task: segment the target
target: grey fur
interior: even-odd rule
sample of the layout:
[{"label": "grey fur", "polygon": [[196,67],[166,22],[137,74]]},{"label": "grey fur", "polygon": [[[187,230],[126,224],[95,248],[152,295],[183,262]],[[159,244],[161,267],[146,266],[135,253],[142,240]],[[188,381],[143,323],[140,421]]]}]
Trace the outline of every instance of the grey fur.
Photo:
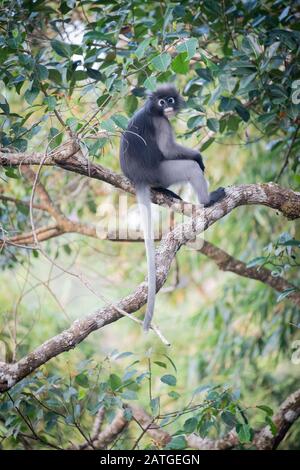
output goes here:
[{"label": "grey fur", "polygon": [[151,324],[154,309],[156,288],[155,249],[153,238],[151,234],[151,211],[150,188],[160,188],[164,191],[173,184],[181,182],[189,182],[197,195],[200,204],[207,206],[212,204],[223,198],[225,194],[224,189],[220,188],[212,193],[208,194],[208,186],[204,174],[204,166],[200,152],[183,146],[176,143],[171,125],[166,114],[172,107],[175,113],[183,106],[183,100],[173,85],[163,85],[150,95],[143,108],[135,113],[121,139],[120,154],[121,167],[125,175],[135,184],[138,202],[140,209],[145,241],[148,271],[148,297],[146,314],[144,320],[144,329],[148,330]]}]

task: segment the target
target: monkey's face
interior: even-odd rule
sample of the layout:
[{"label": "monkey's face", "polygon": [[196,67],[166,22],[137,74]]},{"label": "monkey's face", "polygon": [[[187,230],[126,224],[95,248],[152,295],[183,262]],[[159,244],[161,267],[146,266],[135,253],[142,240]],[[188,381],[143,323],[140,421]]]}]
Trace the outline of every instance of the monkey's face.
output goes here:
[{"label": "monkey's face", "polygon": [[151,109],[152,113],[164,116],[168,118],[172,117],[179,111],[182,106],[184,102],[183,100],[177,91],[175,87],[171,86],[161,86],[157,91],[152,94],[150,98],[151,104]]},{"label": "monkey's face", "polygon": [[159,109],[160,107],[164,115],[168,118],[169,118],[175,115],[177,111],[176,108],[176,104],[175,97],[173,96],[166,96],[162,98],[158,98],[157,105]]}]

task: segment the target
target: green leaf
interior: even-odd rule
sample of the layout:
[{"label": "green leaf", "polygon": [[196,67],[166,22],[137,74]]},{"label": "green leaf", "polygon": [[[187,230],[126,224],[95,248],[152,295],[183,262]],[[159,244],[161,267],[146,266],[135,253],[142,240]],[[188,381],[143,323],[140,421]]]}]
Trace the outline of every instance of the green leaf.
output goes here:
[{"label": "green leaf", "polygon": [[132,410],[128,407],[126,407],[123,412],[123,415],[126,421],[131,421],[133,415]]},{"label": "green leaf", "polygon": [[182,53],[186,53],[188,58],[190,59],[195,55],[197,47],[198,47],[198,39],[196,38],[190,38],[183,43],[178,45],[176,48],[178,52]]},{"label": "green leaf", "polygon": [[[95,141],[93,141],[92,145],[88,145],[89,151],[90,154],[93,155],[97,156],[99,152],[105,145],[108,141],[108,138],[104,137],[99,138]],[[96,214],[96,211],[95,212]]]},{"label": "green leaf", "polygon": [[300,247],[300,242],[299,240],[292,239],[282,242],[277,243],[282,246],[293,246]]},{"label": "green leaf", "polygon": [[211,82],[213,79],[212,74],[209,68],[198,68],[194,70],[196,71],[196,72],[199,77],[208,82]]},{"label": "green leaf", "polygon": [[150,44],[151,38],[146,38],[141,42],[135,52],[135,54],[139,60],[144,56]]},{"label": "green leaf", "polygon": [[130,95],[126,97],[125,101],[125,105],[124,107],[125,111],[129,116],[133,114],[137,108],[138,106],[138,100],[134,95]]},{"label": "green leaf", "polygon": [[55,83],[57,84],[61,84],[62,82],[62,77],[60,72],[56,69],[48,69],[49,79]]},{"label": "green leaf", "polygon": [[102,73],[95,69],[87,67],[86,69],[88,77],[89,77],[97,81],[99,81],[103,79],[103,77]]},{"label": "green leaf", "polygon": [[49,74],[48,71],[47,67],[41,64],[38,64],[36,67],[37,75],[40,81],[41,80],[45,80],[47,79]]},{"label": "green leaf", "polygon": [[186,420],[183,426],[183,430],[187,433],[189,434],[194,432],[197,428],[198,423],[198,419],[194,417],[193,417]]},{"label": "green leaf", "polygon": [[187,127],[190,129],[192,129],[196,127],[204,125],[205,119],[205,117],[201,115],[195,115],[197,116],[192,116],[192,117],[188,119],[187,123]]},{"label": "green leaf", "polygon": [[153,399],[151,399],[150,403],[150,407],[153,415],[156,416],[159,414],[160,403],[160,399],[161,398],[157,397]]},{"label": "green leaf", "polygon": [[247,443],[251,442],[251,438],[252,432],[251,434],[251,429],[248,424],[244,424],[239,424],[236,426],[236,430],[240,441],[242,443]]},{"label": "green leaf", "polygon": [[174,362],[168,355],[164,354],[164,358],[165,356],[168,361],[169,361],[173,368],[176,373],[177,373],[177,369],[175,364]]},{"label": "green leaf", "polygon": [[208,120],[207,118],[207,127],[214,132],[218,132],[219,130],[219,121],[217,119],[213,118],[209,118]]},{"label": "green leaf", "polygon": [[220,96],[220,95],[222,91],[221,86],[218,86],[218,87],[214,89],[208,102],[208,105],[211,106],[215,103]]},{"label": "green leaf", "polygon": [[23,215],[28,216],[29,212],[29,207],[23,204],[17,203],[16,206],[19,212],[21,212]]},{"label": "green leaf", "polygon": [[[21,152],[25,152],[27,150],[28,142],[26,139],[22,139],[21,138],[14,140],[14,141],[11,145],[15,148],[19,150]],[[29,139],[29,132],[28,134],[27,133]]]},{"label": "green leaf", "polygon": [[87,80],[88,76],[87,72],[83,70],[76,70],[72,75],[72,81],[76,81],[74,82],[80,81]]},{"label": "green leaf", "polygon": [[227,122],[227,129],[230,131],[234,131],[234,132],[238,130],[239,126],[239,125],[241,121],[239,117],[234,115],[232,115],[228,117]]},{"label": "green leaf", "polygon": [[262,48],[258,42],[258,41],[257,37],[250,33],[250,34],[247,35],[247,39],[250,46],[256,57],[258,57],[260,56],[262,52]]},{"label": "green leaf", "polygon": [[251,82],[255,80],[256,76],[256,73],[252,73],[254,74],[251,74],[242,78],[240,82],[239,88],[239,92],[240,91],[244,89],[247,88],[247,87]]},{"label": "green leaf", "polygon": [[110,118],[106,120],[104,120],[101,124],[101,128],[108,131],[109,132],[115,132],[115,130],[116,130],[114,121]]},{"label": "green leaf", "polygon": [[111,388],[114,391],[118,389],[122,386],[122,382],[121,378],[117,375],[115,374],[111,374],[109,377],[109,381],[108,381]]},{"label": "green leaf", "polygon": [[137,400],[138,397],[136,392],[132,390],[127,390],[121,394],[121,398],[124,400]]},{"label": "green leaf", "polygon": [[267,258],[265,257],[257,257],[252,260],[251,260],[247,263],[246,267],[249,268],[257,266],[261,266],[262,265],[266,262]]},{"label": "green leaf", "polygon": [[31,87],[33,88],[26,90],[25,95],[24,93],[25,100],[26,100],[28,104],[32,105],[35,100],[37,97],[39,93],[39,89],[35,87]]},{"label": "green leaf", "polygon": [[206,150],[214,141],[214,138],[211,138],[209,139],[202,145],[201,150],[202,151]]},{"label": "green leaf", "polygon": [[129,352],[125,352],[118,354],[115,358],[115,360],[117,360],[125,358],[130,356],[134,354],[133,353],[128,351]]},{"label": "green leaf", "polygon": [[276,435],[278,430],[277,431],[277,427],[273,421],[270,417],[271,416],[267,415],[265,420],[266,422],[270,427],[271,431],[274,437]]},{"label": "green leaf", "polygon": [[103,107],[102,106],[104,103],[105,105],[110,101],[111,97],[109,94],[104,94],[102,95],[98,98],[96,102],[99,107]]},{"label": "green leaf", "polygon": [[14,171],[16,171],[16,170],[12,168],[9,168],[5,169],[5,175],[10,178],[17,179],[21,178],[20,177],[20,175]]},{"label": "green leaf", "polygon": [[77,397],[77,391],[74,387],[70,386],[64,391],[63,396],[63,397],[66,402],[70,402],[70,399],[73,397]]},{"label": "green leaf", "polygon": [[175,386],[177,382],[177,381],[175,376],[170,374],[165,374],[167,375],[162,376],[160,380],[164,383],[170,386]]},{"label": "green leaf", "polygon": [[186,447],[186,441],[185,437],[181,435],[182,436],[178,436],[172,437],[171,441],[169,442],[165,448],[166,449],[170,450],[174,450],[185,449]]},{"label": "green leaf", "polygon": [[235,109],[238,114],[242,119],[242,120],[246,122],[249,121],[250,117],[250,114],[248,110],[243,106],[239,104],[238,103],[235,107]]},{"label": "green leaf", "polygon": [[81,373],[75,377],[75,381],[76,383],[84,388],[88,388],[89,386],[89,380],[86,374],[85,373]]},{"label": "green leaf", "polygon": [[158,361],[154,361],[154,364],[158,365],[158,366],[163,368],[167,368],[167,366],[164,362]]},{"label": "green leaf", "polygon": [[232,111],[234,110],[237,103],[239,103],[238,100],[222,96],[220,101],[219,110],[219,111],[224,112]]},{"label": "green leaf", "polygon": [[63,249],[67,255],[69,255],[73,252],[72,251],[69,245],[68,244],[64,244],[63,247]]},{"label": "green leaf", "polygon": [[239,78],[226,74],[222,74],[224,75],[220,75],[219,80],[222,90],[225,90],[231,92],[233,91],[237,83],[238,79]]},{"label": "green leaf", "polygon": [[69,128],[73,131],[77,131],[79,127],[79,123],[77,119],[73,117],[70,117],[66,119],[66,123]]},{"label": "green leaf", "polygon": [[118,114],[114,115],[110,118],[115,122],[116,125],[124,130],[127,128],[128,124],[128,118],[125,116]]},{"label": "green leaf", "polygon": [[48,96],[44,98],[44,101],[47,106],[49,111],[53,111],[55,109],[56,105],[56,98],[53,96]]},{"label": "green leaf", "polygon": [[231,428],[235,426],[237,424],[237,420],[234,414],[231,412],[227,410],[226,410],[222,412],[221,417],[221,418],[225,424]]},{"label": "green leaf", "polygon": [[151,61],[151,63],[155,69],[156,70],[160,72],[165,72],[168,68],[171,62],[171,58],[170,54],[166,53],[163,53],[159,55],[154,57]]},{"label": "green leaf", "polygon": [[55,148],[61,144],[63,136],[62,131],[61,133],[58,129],[51,127],[49,133],[48,139],[49,141],[49,145],[51,149]]},{"label": "green leaf", "polygon": [[187,74],[189,70],[189,61],[188,56],[186,52],[184,52],[179,54],[173,59],[171,67],[174,72],[181,74]]},{"label": "green leaf", "polygon": [[149,77],[144,81],[143,86],[151,91],[155,91],[155,90],[157,86],[157,81],[156,77],[152,76],[153,77]]},{"label": "green leaf", "polygon": [[178,392],[174,391],[170,391],[168,394],[169,397],[176,400],[180,398],[181,395]]},{"label": "green leaf", "polygon": [[255,407],[265,412],[268,416],[272,416],[274,413],[274,411],[268,406],[264,405],[260,405]]},{"label": "green leaf", "polygon": [[72,54],[72,50],[71,45],[57,40],[52,40],[51,43],[51,45],[53,49],[59,56],[67,58],[71,58]]}]

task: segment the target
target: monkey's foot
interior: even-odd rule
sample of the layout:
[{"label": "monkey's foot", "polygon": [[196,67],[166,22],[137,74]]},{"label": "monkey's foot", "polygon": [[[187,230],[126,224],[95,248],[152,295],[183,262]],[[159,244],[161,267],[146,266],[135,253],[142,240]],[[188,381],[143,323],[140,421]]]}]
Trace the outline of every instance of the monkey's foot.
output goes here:
[{"label": "monkey's foot", "polygon": [[158,191],[167,196],[173,198],[181,200],[183,199],[178,195],[172,191],[162,187],[156,187],[151,189]]},{"label": "monkey's foot", "polygon": [[209,203],[205,205],[205,207],[209,207],[211,206],[225,197],[226,195],[225,189],[222,187],[221,187],[216,190],[212,192],[209,194],[210,198],[210,199]]}]

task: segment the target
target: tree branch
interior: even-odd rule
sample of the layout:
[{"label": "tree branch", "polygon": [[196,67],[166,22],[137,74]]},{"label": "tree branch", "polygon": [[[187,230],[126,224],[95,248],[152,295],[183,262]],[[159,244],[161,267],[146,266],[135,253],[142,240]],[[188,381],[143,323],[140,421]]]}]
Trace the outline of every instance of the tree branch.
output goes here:
[{"label": "tree branch", "polygon": [[[220,248],[207,241],[203,241],[203,245],[199,251],[215,262],[221,271],[229,271],[243,277],[260,281],[268,285],[278,292],[282,292],[288,289],[296,288],[295,286],[281,277],[273,277],[271,271],[263,267],[256,267],[248,268],[244,262],[236,259]],[[295,305],[300,306],[300,292],[292,292],[288,297]]]},{"label": "tree branch", "polygon": [[[110,424],[101,432],[93,432],[91,442],[94,448],[99,449],[105,449],[131,423],[136,422],[143,431],[141,438],[146,434],[153,439],[156,447],[163,448],[171,441],[172,436],[155,422],[157,419],[149,415],[144,409],[137,405],[125,405],[132,411],[132,419],[130,423],[125,419],[124,410],[120,410]],[[280,406],[272,421],[277,429],[275,435],[273,435],[268,425],[259,430],[255,431],[252,443],[257,450],[275,450],[285,437],[290,428],[300,416],[300,389],[288,396]],[[185,435],[187,448],[199,450],[228,450],[233,449],[240,445],[240,441],[236,432],[233,428],[228,434],[219,439],[203,438],[194,433]],[[78,449],[88,449],[91,444],[87,442],[78,446]],[[102,413],[100,418],[103,419]]]},{"label": "tree branch", "polygon": [[278,411],[274,417],[273,416],[273,421],[277,429],[275,436],[272,433],[269,426],[267,426],[257,433],[255,437],[254,442],[255,446],[260,450],[273,450],[277,448],[280,443],[286,435],[288,431],[295,421],[299,418],[300,414],[300,389],[290,395],[281,405]]},{"label": "tree branch", "polygon": [[[156,261],[157,291],[161,288],[166,280],[173,258],[182,245],[194,239],[196,235],[202,232],[214,223],[229,213],[237,206],[251,204],[262,204],[278,210],[292,218],[300,217],[300,194],[288,189],[284,189],[273,183],[256,185],[244,185],[228,188],[226,192],[226,196],[223,200],[211,207],[203,209],[199,208],[196,212],[196,216],[185,223],[177,226],[163,238],[156,252]],[[123,317],[120,313],[112,304],[96,311],[85,318],[74,322],[69,329],[50,339],[16,363],[12,364],[1,363],[0,371],[0,391],[7,390],[38,367],[58,355],[73,348],[92,332]],[[116,307],[129,313],[136,311],[145,304],[147,296],[147,286],[145,282],[138,286],[134,292],[121,300]]]},{"label": "tree branch", "polygon": [[[13,167],[27,165],[40,165],[43,158],[46,165],[58,166],[66,170],[81,174],[96,179],[104,181],[118,188],[131,193],[135,193],[133,186],[127,178],[97,164],[93,164],[82,156],[78,150],[78,144],[72,141],[71,143],[66,143],[53,153],[46,156],[41,153],[34,153],[30,154],[20,153],[12,153],[0,152],[0,165],[4,167]],[[267,183],[263,184],[242,185],[226,189],[226,194],[232,195],[232,201],[232,207],[227,209],[227,214],[236,206],[246,204],[263,204],[278,210],[285,216],[290,219],[294,219],[300,217],[300,194],[288,189],[284,189],[274,183]],[[152,191],[152,201],[155,203],[172,207],[172,210],[189,215],[194,215],[195,211],[195,206],[182,201],[176,202],[170,198],[159,193]],[[237,201],[233,199],[237,194]]]}]

